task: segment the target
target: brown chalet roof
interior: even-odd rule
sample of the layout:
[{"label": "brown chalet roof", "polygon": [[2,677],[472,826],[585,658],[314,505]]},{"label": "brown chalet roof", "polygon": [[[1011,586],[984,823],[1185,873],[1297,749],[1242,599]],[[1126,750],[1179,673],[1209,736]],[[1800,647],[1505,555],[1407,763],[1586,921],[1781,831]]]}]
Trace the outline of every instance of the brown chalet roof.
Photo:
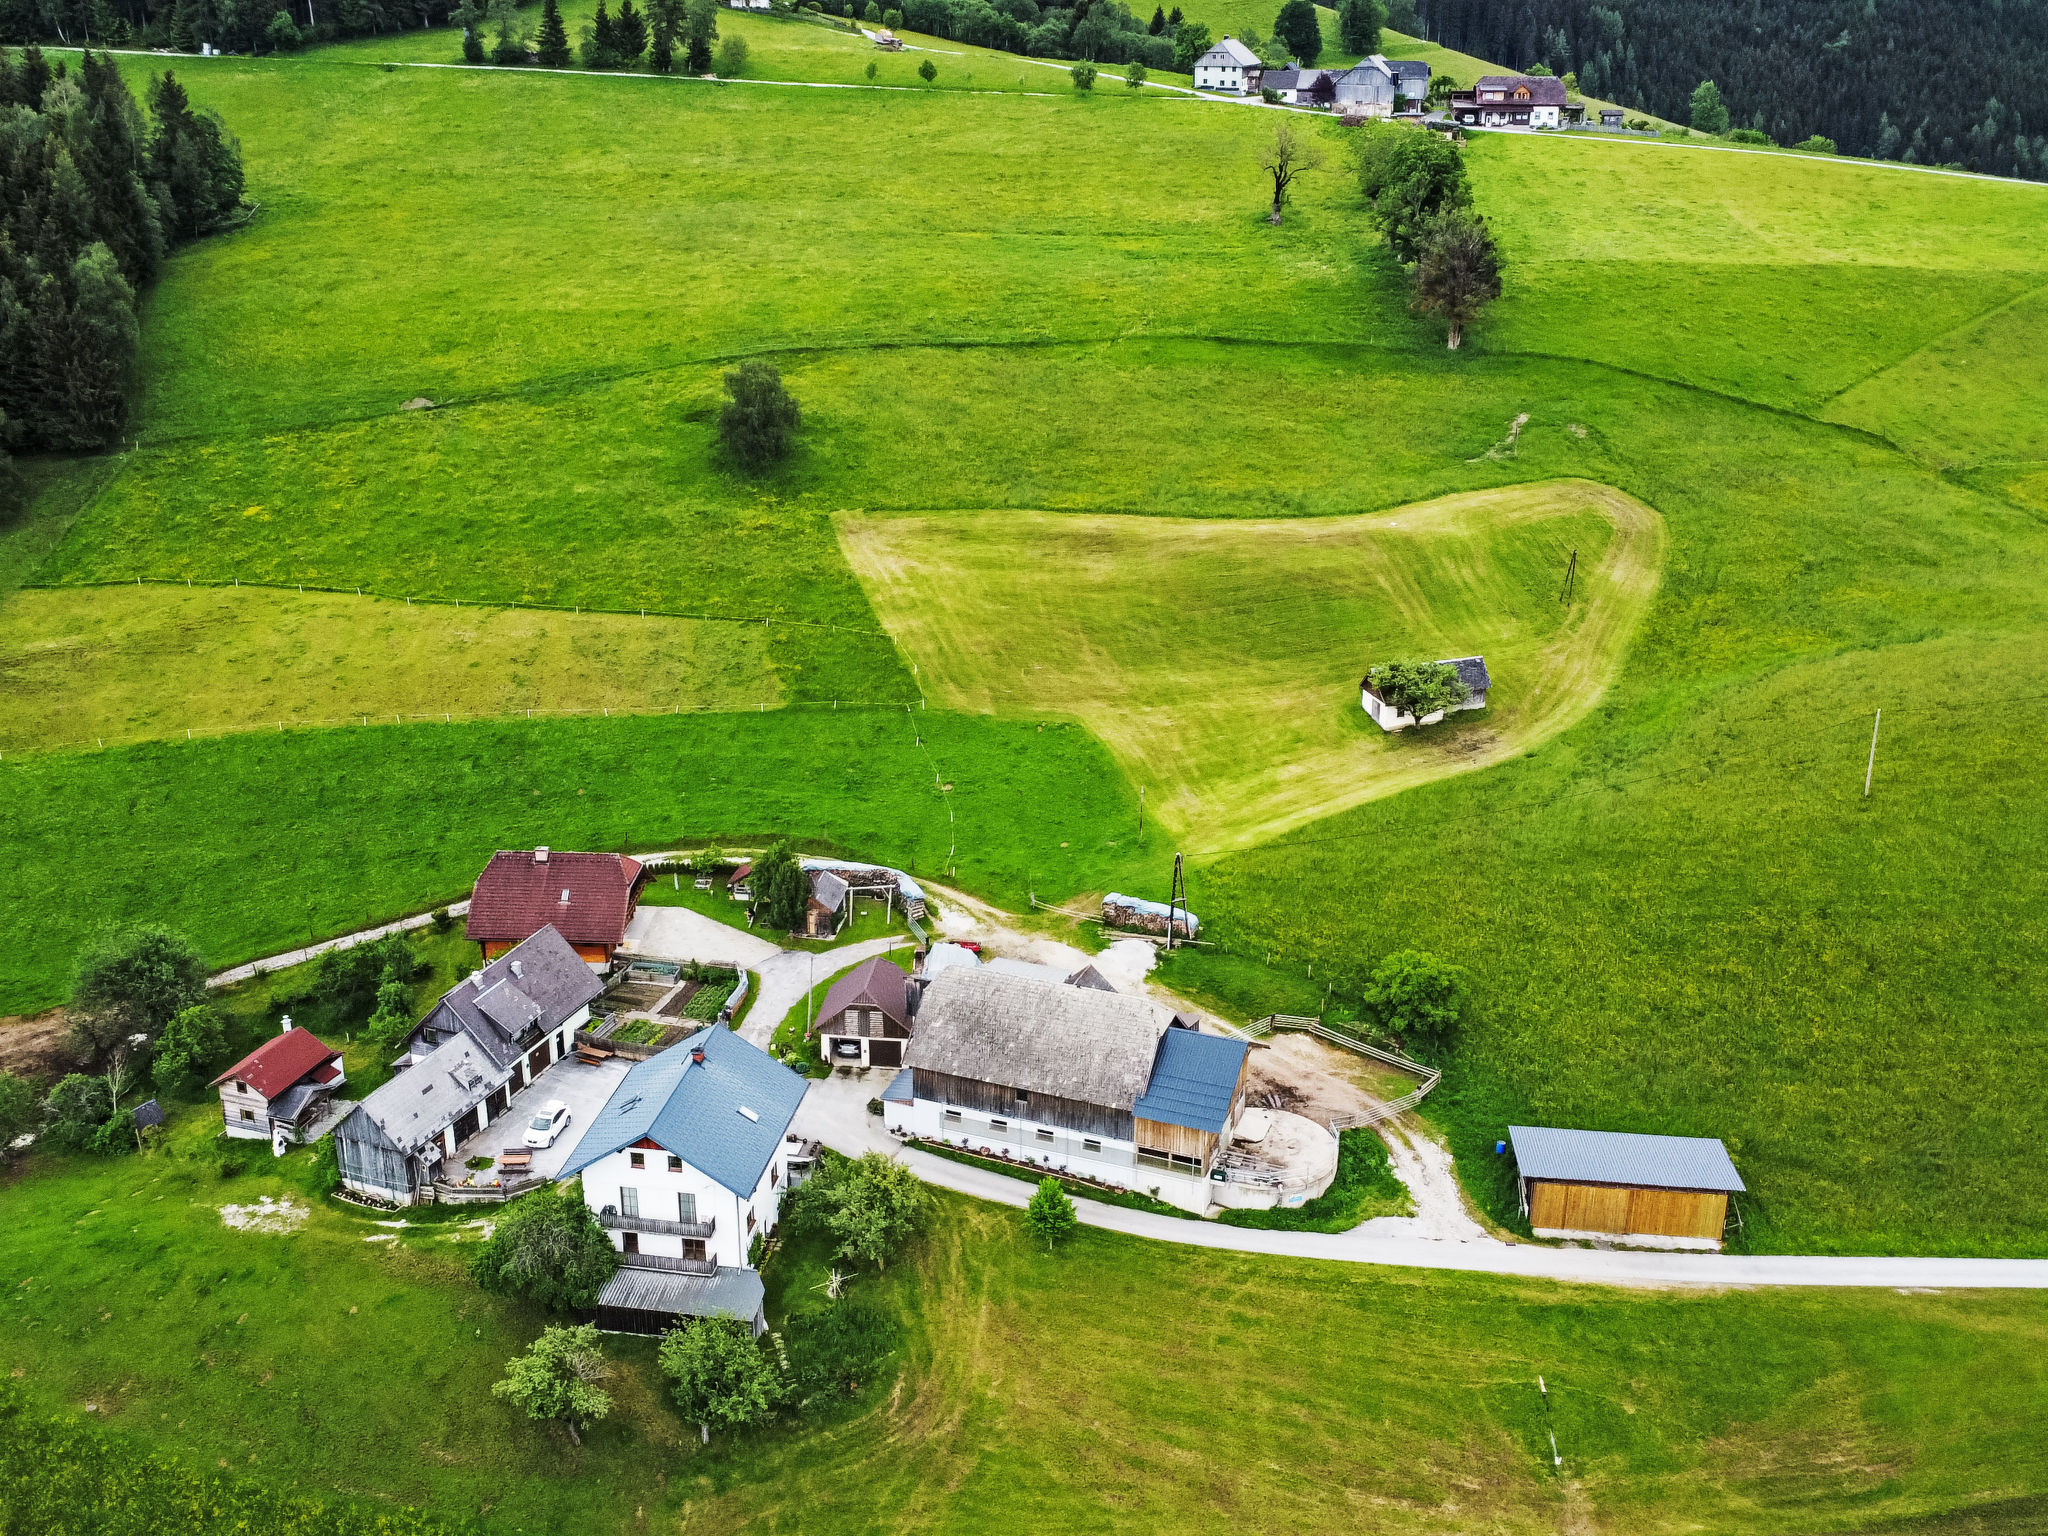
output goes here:
[{"label": "brown chalet roof", "polygon": [[[1474,94],[1480,104],[1525,106],[1544,105],[1565,106],[1568,98],[1562,78],[1545,76],[1512,76],[1490,75],[1480,77],[1473,88]],[[1501,102],[1489,102],[1484,98],[1491,91],[1502,91],[1506,99]],[[1526,95],[1517,98],[1517,91],[1527,91]]]},{"label": "brown chalet roof", "polygon": [[322,1083],[333,1080],[332,1064],[341,1056],[304,1028],[295,1026],[288,1031],[269,1040],[213,1080],[213,1086],[229,1080],[242,1081],[267,1100],[277,1098],[296,1083],[310,1076]]},{"label": "brown chalet roof", "polygon": [[617,944],[623,940],[642,866],[638,860],[612,853],[566,852],[538,849],[496,852],[474,885],[466,929],[467,937],[478,942],[520,942],[551,925],[570,943]]},{"label": "brown chalet roof", "polygon": [[820,1009],[820,1018],[832,1017],[851,1007],[878,1008],[894,1023],[907,1027],[909,1022],[908,995],[909,979],[905,972],[884,955],[867,960],[839,979],[829,990]]}]

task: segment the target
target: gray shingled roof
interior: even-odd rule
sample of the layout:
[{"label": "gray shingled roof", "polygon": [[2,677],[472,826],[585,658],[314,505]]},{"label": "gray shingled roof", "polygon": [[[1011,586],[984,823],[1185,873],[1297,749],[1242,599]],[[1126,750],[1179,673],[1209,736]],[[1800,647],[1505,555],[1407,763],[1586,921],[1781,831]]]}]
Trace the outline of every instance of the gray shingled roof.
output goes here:
[{"label": "gray shingled roof", "polygon": [[1451,658],[1440,664],[1449,664],[1457,670],[1460,680],[1470,693],[1479,693],[1490,689],[1490,675],[1482,655],[1458,658]]},{"label": "gray shingled roof", "polygon": [[1115,993],[1118,989],[1091,964],[1086,964],[1065,978],[1065,985]]},{"label": "gray shingled roof", "polygon": [[1198,63],[1235,65],[1239,67],[1259,67],[1262,63],[1259,57],[1243,44],[1230,36],[1226,36],[1201,56]]},{"label": "gray shingled roof", "polygon": [[468,1034],[497,1067],[506,1068],[523,1053],[517,1042],[521,1031],[536,1023],[543,1032],[555,1028],[601,995],[604,984],[555,928],[545,927],[445,993],[419,1026],[445,1035],[458,1031]]},{"label": "gray shingled roof", "polygon": [[480,1059],[477,1048],[467,1034],[457,1034],[413,1066],[365,1097],[357,1108],[381,1128],[390,1141],[407,1153],[415,1152],[423,1143],[484,1098],[496,1073],[496,1065]]},{"label": "gray shingled roof", "polygon": [[909,975],[886,956],[876,956],[858,965],[832,985],[819,1009],[819,1018],[830,1018],[851,1007],[876,1008],[899,1025],[909,1026]]},{"label": "gray shingled roof", "polygon": [[906,1066],[1127,1111],[1147,1088],[1160,1037],[1169,1025],[1169,1011],[1143,998],[1029,979],[982,967],[945,969],[929,983],[918,1009],[917,1030],[904,1056]]},{"label": "gray shingled roof", "polygon": [[844,905],[849,891],[848,882],[839,875],[828,870],[812,872],[810,879],[812,897],[829,911],[836,912]]},{"label": "gray shingled roof", "polygon": [[748,1268],[721,1266],[713,1275],[701,1276],[627,1266],[617,1270],[598,1296],[598,1307],[695,1316],[731,1316],[750,1323],[763,1309],[764,1285],[758,1272]]},{"label": "gray shingled roof", "polygon": [[[1475,101],[1484,106],[1519,105],[1549,105],[1562,106],[1567,103],[1567,93],[1561,78],[1546,76],[1488,75],[1478,78],[1473,88]],[[1527,88],[1529,93],[1525,101],[1487,102],[1481,100],[1481,93],[1495,90],[1505,92],[1511,99],[1516,89]]]},{"label": "gray shingled roof", "polygon": [[1677,1189],[1743,1192],[1746,1188],[1719,1139],[1520,1126],[1509,1126],[1509,1138],[1522,1178]]}]

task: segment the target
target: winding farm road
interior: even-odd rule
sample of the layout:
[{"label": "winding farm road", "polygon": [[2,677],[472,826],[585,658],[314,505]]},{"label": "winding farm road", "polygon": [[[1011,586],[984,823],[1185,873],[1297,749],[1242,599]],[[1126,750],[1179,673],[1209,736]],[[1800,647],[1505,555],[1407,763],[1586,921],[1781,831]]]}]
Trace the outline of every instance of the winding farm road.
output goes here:
[{"label": "winding farm road", "polygon": [[[1505,1242],[1483,1235],[1461,1240],[1346,1233],[1326,1234],[1250,1229],[1164,1216],[1078,1199],[1074,1202],[1082,1223],[1132,1236],[1226,1251],[1581,1283],[1643,1287],[1881,1287],[1909,1291],[1964,1289],[2048,1289],[2048,1260],[1697,1254],[1563,1248]],[[1034,1189],[1029,1182],[902,1147],[865,1108],[885,1085],[887,1073],[874,1073],[867,1081],[842,1075],[814,1083],[798,1113],[795,1129],[849,1156],[877,1149],[896,1155],[928,1183],[993,1202],[1023,1208]]]}]

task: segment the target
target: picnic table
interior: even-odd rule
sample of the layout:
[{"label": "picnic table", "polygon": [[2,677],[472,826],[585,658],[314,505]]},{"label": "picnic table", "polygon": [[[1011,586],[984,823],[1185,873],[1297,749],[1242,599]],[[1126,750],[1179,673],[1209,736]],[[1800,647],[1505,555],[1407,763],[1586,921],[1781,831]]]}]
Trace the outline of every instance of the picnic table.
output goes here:
[{"label": "picnic table", "polygon": [[498,1159],[499,1167],[505,1170],[529,1169],[532,1162],[532,1151],[524,1147],[503,1149]]}]

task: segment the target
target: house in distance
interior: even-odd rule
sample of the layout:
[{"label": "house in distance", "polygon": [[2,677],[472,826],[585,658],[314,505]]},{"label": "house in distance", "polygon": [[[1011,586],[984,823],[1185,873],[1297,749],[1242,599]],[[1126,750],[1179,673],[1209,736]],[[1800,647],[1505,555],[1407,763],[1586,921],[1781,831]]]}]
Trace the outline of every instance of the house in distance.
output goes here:
[{"label": "house in distance", "polygon": [[1261,88],[1264,69],[1263,61],[1244,44],[1227,35],[1194,61],[1193,76],[1196,89],[1256,95]]},{"label": "house in distance", "polygon": [[1570,104],[1563,80],[1551,76],[1489,75],[1480,77],[1471,89],[1453,91],[1450,98],[1450,116],[1461,126],[1558,129],[1567,118],[1574,121],[1583,116],[1583,108]]},{"label": "house in distance", "polygon": [[1362,705],[1365,711],[1384,732],[1393,733],[1418,724],[1428,725],[1440,722],[1447,712],[1486,709],[1491,678],[1482,655],[1440,660],[1437,665],[1453,666],[1466,689],[1466,698],[1444,710],[1435,711],[1418,722],[1415,716],[1395,706],[1375,691],[1373,674],[1369,671],[1361,683]]},{"label": "house in distance", "polygon": [[482,946],[485,960],[494,960],[546,927],[554,929],[588,965],[601,969],[609,966],[637,906],[645,876],[641,862],[621,854],[554,851],[544,846],[528,851],[497,851],[474,884],[466,924],[466,936]]},{"label": "house in distance", "polygon": [[304,1028],[294,1027],[286,1015],[280,1032],[213,1080],[221,1096],[224,1134],[232,1138],[272,1140],[274,1145],[300,1140],[305,1129],[315,1123],[345,1078],[341,1056]]},{"label": "house in distance", "polygon": [[1569,1239],[1620,1239],[1646,1246],[1717,1249],[1722,1245],[1731,1194],[1744,1192],[1744,1184],[1719,1139],[1511,1126],[1508,1139],[1517,1165],[1522,1207],[1536,1236]]}]

